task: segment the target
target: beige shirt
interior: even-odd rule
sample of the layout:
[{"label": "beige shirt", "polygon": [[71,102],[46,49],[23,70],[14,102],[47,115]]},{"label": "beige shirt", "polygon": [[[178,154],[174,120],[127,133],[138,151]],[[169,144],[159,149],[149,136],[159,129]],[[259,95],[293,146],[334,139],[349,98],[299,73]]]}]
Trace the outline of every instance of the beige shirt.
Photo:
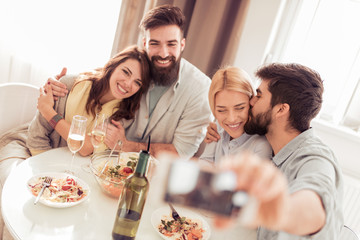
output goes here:
[{"label": "beige shirt", "polygon": [[143,95],[140,104],[140,108],[137,112],[133,124],[126,129],[126,136],[128,140],[139,142],[147,142],[150,135],[152,143],[160,143],[173,144],[180,156],[186,158],[192,157],[196,152],[206,133],[206,128],[212,117],[207,97],[210,84],[210,79],[203,73],[185,59],[181,59],[179,74],[178,80],[162,95],[154,109],[150,121],[149,118],[149,93],[151,89]]}]

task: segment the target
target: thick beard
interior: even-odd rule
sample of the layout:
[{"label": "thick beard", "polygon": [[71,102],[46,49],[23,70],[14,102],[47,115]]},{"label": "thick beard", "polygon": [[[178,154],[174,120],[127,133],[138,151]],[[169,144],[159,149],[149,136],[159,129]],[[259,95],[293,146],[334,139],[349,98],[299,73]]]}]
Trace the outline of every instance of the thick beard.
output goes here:
[{"label": "thick beard", "polygon": [[[154,56],[152,57],[151,58],[151,62],[152,76],[153,80],[156,85],[167,86],[169,86],[176,81],[178,76],[181,56],[179,58],[176,62],[176,60],[174,56],[170,56],[166,58],[162,58],[159,56]],[[171,65],[167,67],[158,67],[154,62],[158,59],[163,60],[169,60],[171,61]]]},{"label": "thick beard", "polygon": [[264,135],[268,133],[268,128],[272,121],[271,116],[271,110],[270,108],[267,112],[259,114],[256,116],[253,115],[250,109],[249,114],[249,119],[245,125],[244,126],[244,131],[248,134],[252,135],[256,134],[260,135]]}]

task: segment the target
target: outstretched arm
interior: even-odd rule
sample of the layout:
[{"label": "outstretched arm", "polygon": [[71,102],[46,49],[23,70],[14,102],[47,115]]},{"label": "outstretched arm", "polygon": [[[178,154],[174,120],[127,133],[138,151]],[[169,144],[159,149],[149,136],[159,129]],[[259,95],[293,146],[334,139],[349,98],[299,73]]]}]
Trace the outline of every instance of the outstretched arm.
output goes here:
[{"label": "outstretched arm", "polygon": [[244,190],[250,195],[256,198],[258,202],[258,210],[251,222],[249,220],[244,224],[250,227],[262,226],[275,231],[283,231],[297,235],[307,235],[318,232],[325,224],[325,213],[320,196],[312,190],[300,190],[291,194],[288,191],[287,181],[284,174],[269,161],[261,160],[253,155],[245,154],[241,156],[235,156],[222,161],[222,168],[228,170],[232,170],[236,172],[237,176],[237,188]]}]

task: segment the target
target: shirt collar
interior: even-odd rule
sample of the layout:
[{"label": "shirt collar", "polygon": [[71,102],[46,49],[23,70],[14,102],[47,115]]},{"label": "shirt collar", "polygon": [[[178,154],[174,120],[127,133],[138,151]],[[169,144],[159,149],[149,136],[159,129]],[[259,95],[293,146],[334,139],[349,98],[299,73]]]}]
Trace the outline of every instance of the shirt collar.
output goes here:
[{"label": "shirt collar", "polygon": [[278,166],[280,165],[290,157],[294,152],[294,150],[298,149],[303,143],[305,141],[310,137],[315,135],[313,129],[309,129],[303,132],[297,136],[293,139],[287,144],[273,157],[273,161],[276,166]]},{"label": "shirt collar", "polygon": [[182,72],[184,65],[185,64],[182,58],[180,60],[180,64],[178,76],[177,80],[173,85],[173,91],[177,91],[176,90],[180,84]]},{"label": "shirt collar", "polygon": [[[226,141],[224,142],[230,142],[230,135],[221,127],[217,121],[216,121],[218,132],[221,137]],[[251,136],[244,132],[241,136],[235,139],[231,140],[232,143],[240,145],[244,142],[248,140]]]}]

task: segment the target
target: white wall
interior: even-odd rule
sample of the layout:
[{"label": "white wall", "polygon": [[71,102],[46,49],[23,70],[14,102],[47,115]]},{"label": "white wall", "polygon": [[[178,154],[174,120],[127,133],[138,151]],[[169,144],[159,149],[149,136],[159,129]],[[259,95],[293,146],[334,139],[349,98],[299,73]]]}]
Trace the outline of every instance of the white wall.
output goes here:
[{"label": "white wall", "polygon": [[[271,47],[273,39],[273,30],[276,30],[285,2],[285,0],[251,0],[250,3],[249,10],[241,39],[237,57],[235,63],[236,66],[242,68],[250,74],[253,74],[258,67],[263,63],[266,57],[268,49]],[[337,156],[344,173],[360,178],[360,134],[339,126],[334,125],[318,120],[313,120],[312,126],[318,135],[324,142],[330,146]]]},{"label": "white wall", "polygon": [[244,29],[240,39],[240,45],[237,52],[237,56],[235,60],[235,65],[243,69],[253,76],[253,74],[259,66],[263,63],[266,56],[266,53],[271,46],[273,39],[273,30],[276,30],[283,6],[285,1],[283,0],[251,0]]},{"label": "white wall", "polygon": [[324,121],[316,119],[311,124],[317,134],[334,152],[337,157],[341,167],[344,173],[360,179],[360,136],[353,131],[347,128],[333,125]]}]

